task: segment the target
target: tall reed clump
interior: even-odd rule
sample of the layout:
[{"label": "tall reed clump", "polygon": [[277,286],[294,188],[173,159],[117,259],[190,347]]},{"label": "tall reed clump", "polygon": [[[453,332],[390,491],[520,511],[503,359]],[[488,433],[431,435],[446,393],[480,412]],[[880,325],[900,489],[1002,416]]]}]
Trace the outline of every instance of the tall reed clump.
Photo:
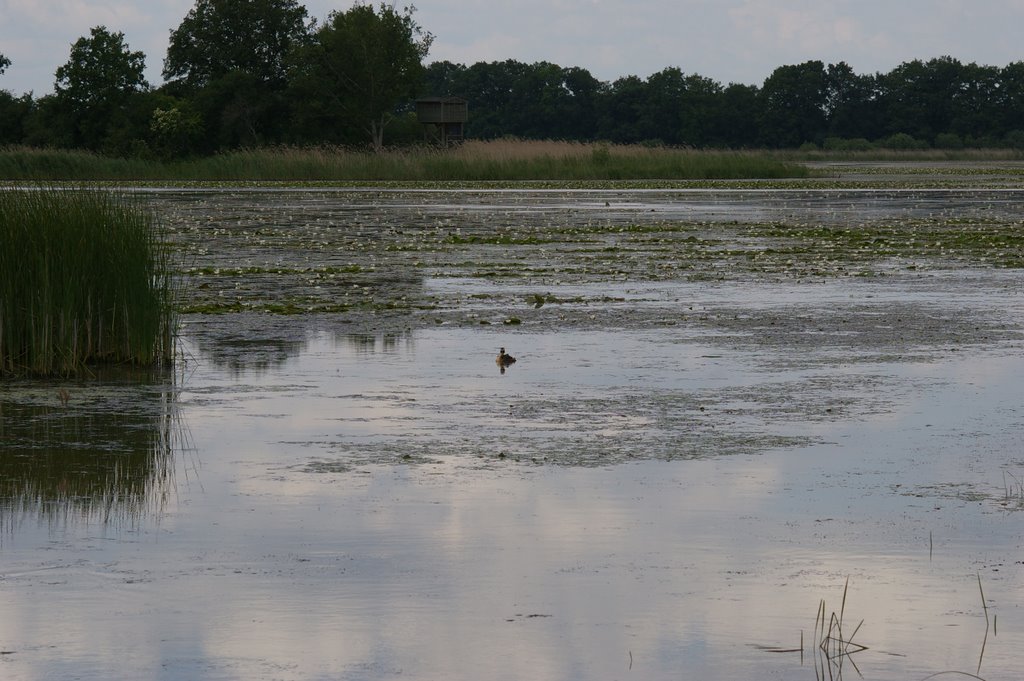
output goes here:
[{"label": "tall reed clump", "polygon": [[177,291],[172,275],[169,248],[162,240],[151,212],[119,195],[104,191],[54,188],[0,190],[0,374],[71,375],[91,364],[112,363],[146,366],[171,363],[178,320],[174,308]]}]

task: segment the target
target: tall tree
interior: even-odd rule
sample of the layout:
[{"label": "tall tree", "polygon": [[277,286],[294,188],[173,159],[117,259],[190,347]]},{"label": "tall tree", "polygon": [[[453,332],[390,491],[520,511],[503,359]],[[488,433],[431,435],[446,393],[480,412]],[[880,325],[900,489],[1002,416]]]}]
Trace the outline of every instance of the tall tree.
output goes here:
[{"label": "tall tree", "polygon": [[882,136],[883,132],[879,114],[880,110],[876,81],[874,75],[857,75],[845,61],[828,65],[826,76],[826,113],[828,120],[828,132],[831,136],[849,139],[853,138],[874,139]]},{"label": "tall tree", "polygon": [[679,68],[671,67],[651,75],[646,82],[646,99],[637,122],[640,136],[645,139],[657,139],[671,145],[705,146],[712,135],[712,127],[722,90],[718,82],[696,75],[686,75]]},{"label": "tall tree", "polygon": [[695,74],[684,77],[681,103],[679,137],[679,143],[687,146],[704,147],[716,143],[717,134],[716,121],[720,115],[723,96],[723,87],[717,81]]},{"label": "tall tree", "polygon": [[795,147],[805,142],[819,141],[824,135],[826,127],[826,110],[828,99],[827,76],[824,64],[820,61],[816,60],[796,65],[779,66],[766,80],[760,92],[763,102],[764,118],[762,122],[762,132],[766,145],[782,147]]},{"label": "tall tree", "polygon": [[98,149],[112,130],[127,127],[127,118],[131,113],[129,105],[133,96],[146,90],[149,86],[144,77],[145,57],[141,51],[131,51],[125,42],[123,32],[110,33],[103,25],[90,30],[90,36],[81,38],[72,45],[69,61],[55,71],[55,99],[62,112],[67,116],[71,126],[72,144]]},{"label": "tall tree", "polygon": [[382,150],[384,131],[399,102],[416,96],[424,78],[423,60],[434,38],[413,20],[414,7],[407,7],[400,13],[393,7],[383,3],[376,9],[371,5],[356,5],[344,12],[333,12],[307,45],[297,51],[293,75],[293,88],[318,104],[325,116],[336,110],[340,118],[365,129],[375,150]]},{"label": "tall tree", "polygon": [[210,151],[218,148],[281,141],[286,121],[287,57],[295,47],[308,39],[310,29],[306,9],[294,0],[196,0],[196,4],[172,33],[162,73],[169,82],[168,92],[194,101],[207,137],[206,149]]},{"label": "tall tree", "polygon": [[521,82],[528,67],[525,63],[514,60],[506,60],[501,62],[478,62],[469,67],[464,76],[464,84],[459,94],[469,100],[473,113],[467,127],[467,134],[480,138],[491,139],[507,135],[523,135],[522,131],[515,127],[522,121],[515,113],[515,107],[521,102],[517,84]]},{"label": "tall tree", "polygon": [[[13,144],[22,142],[24,135],[23,128],[24,122],[30,113],[33,105],[31,94],[26,94],[16,99],[8,90],[0,89],[0,144]],[[0,52],[0,76],[11,65],[11,61]]]},{"label": "tall tree", "polygon": [[465,97],[465,76],[468,68],[463,64],[446,61],[435,61],[425,67],[424,76],[424,92],[431,96],[460,96]]},{"label": "tall tree", "polygon": [[598,132],[599,137],[618,143],[635,143],[644,140],[643,134],[638,128],[638,122],[641,118],[647,101],[647,82],[634,75],[629,75],[617,79],[611,84],[602,109]]},{"label": "tall tree", "polygon": [[606,85],[591,74],[587,69],[579,67],[562,68],[562,86],[568,97],[568,102],[560,115],[563,129],[567,128],[571,131],[559,134],[566,139],[593,140],[597,133],[600,106],[607,89]]},{"label": "tall tree", "polygon": [[643,100],[636,123],[641,139],[652,141],[656,140],[674,146],[680,143],[681,118],[686,88],[685,76],[679,67],[669,67],[648,77],[645,84]]},{"label": "tall tree", "polygon": [[537,62],[530,65],[522,65],[510,83],[510,97],[506,124],[510,126],[506,134],[510,133],[530,138],[579,139],[593,136],[597,118],[586,102],[593,100],[598,90],[597,81],[584,69],[565,69],[549,62]]},{"label": "tall tree", "polygon": [[27,93],[19,97],[13,96],[10,92],[0,89],[0,145],[17,144],[24,142],[24,130],[25,122],[32,113],[34,106],[31,94]]},{"label": "tall tree", "polygon": [[999,133],[1003,135],[1014,133],[1014,143],[1017,147],[1024,142],[1024,62],[1018,61],[1009,64],[1000,70],[998,94],[993,105],[997,112],[999,123]]},{"label": "tall tree", "polygon": [[723,90],[719,103],[719,113],[713,121],[711,143],[718,146],[741,148],[755,147],[760,138],[760,122],[762,118],[762,102],[759,90],[756,86],[731,83]]},{"label": "tall tree", "polygon": [[266,83],[283,83],[286,75],[286,56],[293,47],[304,40],[308,33],[306,9],[294,0],[197,0],[180,25],[172,32],[163,70],[164,79],[173,80],[179,79],[192,88],[198,89],[234,71],[240,71]]},{"label": "tall tree", "polygon": [[989,137],[1003,136],[998,108],[1001,87],[1000,70],[996,67],[979,65],[973,62],[962,66],[960,73],[960,84],[953,101],[952,119],[947,132],[962,136],[965,140]]},{"label": "tall tree", "polygon": [[887,131],[891,133],[906,133],[917,139],[930,142],[938,134],[950,131],[954,115],[955,104],[963,91],[963,66],[958,60],[948,56],[925,61],[915,60],[902,63],[890,72],[880,77],[880,86],[886,106],[885,114]]}]

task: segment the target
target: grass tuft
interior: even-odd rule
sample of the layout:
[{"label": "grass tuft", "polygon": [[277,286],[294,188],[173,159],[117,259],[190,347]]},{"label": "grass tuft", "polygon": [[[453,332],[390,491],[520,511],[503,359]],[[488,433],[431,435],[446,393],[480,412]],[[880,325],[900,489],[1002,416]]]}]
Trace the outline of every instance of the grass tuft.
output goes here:
[{"label": "grass tuft", "polygon": [[171,363],[177,320],[173,305],[178,291],[171,273],[169,249],[161,240],[151,213],[117,195],[105,191],[52,188],[0,190],[0,375],[73,375],[92,364],[111,363],[145,366]]}]

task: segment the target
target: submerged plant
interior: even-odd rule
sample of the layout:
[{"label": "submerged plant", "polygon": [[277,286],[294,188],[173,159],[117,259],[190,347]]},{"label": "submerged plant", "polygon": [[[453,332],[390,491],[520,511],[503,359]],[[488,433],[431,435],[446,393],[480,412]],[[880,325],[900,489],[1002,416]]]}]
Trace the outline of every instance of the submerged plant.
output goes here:
[{"label": "submerged plant", "polygon": [[89,364],[114,363],[147,366],[171,362],[178,318],[173,306],[177,291],[171,271],[169,248],[161,239],[151,213],[121,196],[106,191],[41,188],[36,190],[10,189],[0,191],[0,374],[67,375],[79,372]]}]

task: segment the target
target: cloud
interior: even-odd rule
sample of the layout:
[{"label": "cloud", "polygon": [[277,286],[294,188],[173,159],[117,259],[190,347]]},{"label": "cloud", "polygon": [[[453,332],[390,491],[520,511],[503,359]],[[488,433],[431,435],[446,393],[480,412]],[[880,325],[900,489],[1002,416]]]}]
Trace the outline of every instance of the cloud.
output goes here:
[{"label": "cloud", "polygon": [[807,7],[787,7],[761,0],[754,0],[728,10],[736,33],[743,37],[749,53],[756,54],[777,53],[795,55],[806,55],[810,58],[824,58],[829,54],[845,51],[859,52],[868,44],[878,44],[878,37],[868,33],[863,18],[837,12],[833,6],[814,3]]},{"label": "cloud", "polygon": [[[671,66],[723,82],[759,84],[777,67],[813,59],[829,62],[847,61],[859,74],[890,70],[904,61],[950,55],[958,59],[1002,66],[1020,59],[1018,27],[1024,19],[1024,0],[742,0],[513,0],[501,3],[479,0],[431,0],[421,4],[414,18],[436,38],[428,59],[467,63],[513,59],[526,62],[543,61],[586,68],[603,81],[631,74],[644,77]],[[39,95],[51,90],[54,70],[66,60],[71,43],[98,24],[123,33],[131,48],[147,54],[147,78],[157,85],[170,34],[194,5],[194,0],[156,0],[146,3],[124,0],[0,0],[0,50],[15,63],[0,79],[0,87],[16,92],[35,90]],[[332,0],[303,1],[311,18],[324,19],[331,10],[346,10],[351,3]]]},{"label": "cloud", "polygon": [[184,1],[147,3],[131,2],[98,2],[87,0],[74,0],[67,2],[20,0],[5,0],[0,7],[0,49],[12,62],[12,66],[0,80],[0,87],[18,94],[32,90],[38,96],[52,91],[55,70],[69,58],[71,45],[80,38],[89,34],[91,28],[102,25],[111,31],[123,33],[130,49],[143,51],[147,58],[147,76],[151,82],[161,82],[159,74],[169,29],[178,24],[191,4]]}]

